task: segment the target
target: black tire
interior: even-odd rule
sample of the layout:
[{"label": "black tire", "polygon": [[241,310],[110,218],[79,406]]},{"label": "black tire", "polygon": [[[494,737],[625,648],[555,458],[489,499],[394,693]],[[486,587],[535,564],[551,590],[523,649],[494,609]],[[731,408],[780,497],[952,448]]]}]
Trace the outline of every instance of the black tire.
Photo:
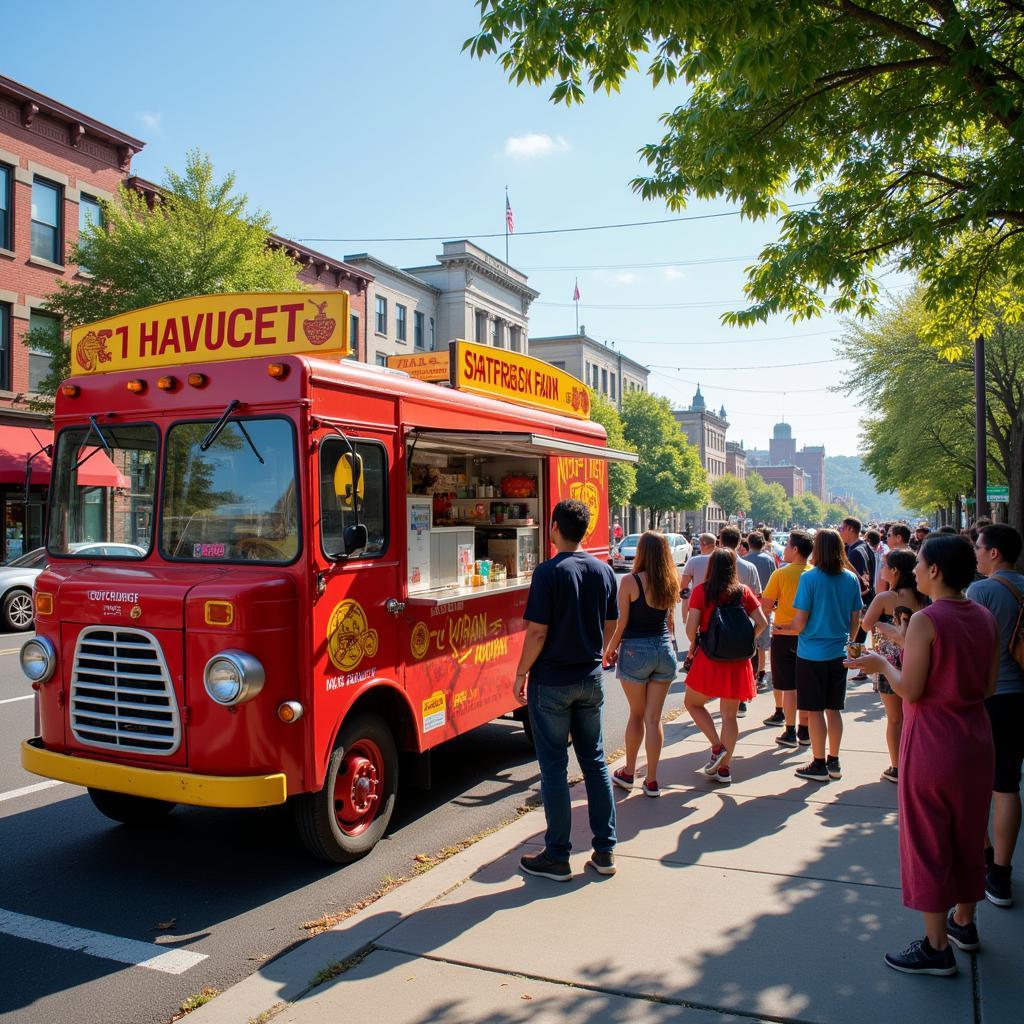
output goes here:
[{"label": "black tire", "polygon": [[98,811],[110,819],[124,824],[144,826],[156,824],[164,819],[176,807],[175,803],[123,794],[90,787],[88,791],[91,800]]},{"label": "black tire", "polygon": [[293,814],[300,838],[307,850],[318,859],[337,864],[351,863],[369,853],[386,831],[394,809],[398,785],[399,759],[391,730],[378,715],[362,713],[343,724],[329,762],[322,790],[315,793],[301,794],[292,800]]},{"label": "black tire", "polygon": [[32,630],[34,623],[34,607],[32,594],[24,590],[17,589],[9,591],[4,597],[2,604],[2,611],[4,623],[8,631],[21,631]]}]

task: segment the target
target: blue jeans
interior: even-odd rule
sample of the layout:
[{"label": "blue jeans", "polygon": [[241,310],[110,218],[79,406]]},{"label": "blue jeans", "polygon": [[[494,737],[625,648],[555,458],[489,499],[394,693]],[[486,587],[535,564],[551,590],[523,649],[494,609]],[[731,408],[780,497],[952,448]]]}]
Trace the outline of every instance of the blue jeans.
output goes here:
[{"label": "blue jeans", "polygon": [[601,717],[603,701],[602,683],[598,680],[586,680],[566,686],[529,685],[528,690],[528,709],[541,776],[541,793],[547,825],[545,848],[548,856],[558,861],[567,861],[570,851],[571,803],[568,782],[568,740],[571,733],[574,749],[584,776],[594,851],[611,852],[616,844],[616,815],[610,780],[604,758]]}]

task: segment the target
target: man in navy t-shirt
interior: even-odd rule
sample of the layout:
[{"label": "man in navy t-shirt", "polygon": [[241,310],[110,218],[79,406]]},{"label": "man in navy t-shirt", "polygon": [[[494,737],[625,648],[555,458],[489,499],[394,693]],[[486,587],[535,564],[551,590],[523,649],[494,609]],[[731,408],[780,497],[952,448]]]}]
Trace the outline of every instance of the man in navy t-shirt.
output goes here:
[{"label": "man in navy t-shirt", "polygon": [[581,549],[581,543],[590,522],[589,508],[578,500],[560,501],[553,510],[550,535],[558,553],[535,570],[524,616],[528,626],[515,681],[516,699],[527,704],[541,775],[541,793],[547,824],[544,852],[533,856],[524,855],[519,863],[523,872],[565,882],[572,878],[569,862],[571,822],[567,748],[570,734],[585,781],[594,851],[588,864],[601,874],[614,875],[615,809],[603,748],[601,709],[603,704],[602,677],[602,652],[618,618],[616,581],[612,568]]}]

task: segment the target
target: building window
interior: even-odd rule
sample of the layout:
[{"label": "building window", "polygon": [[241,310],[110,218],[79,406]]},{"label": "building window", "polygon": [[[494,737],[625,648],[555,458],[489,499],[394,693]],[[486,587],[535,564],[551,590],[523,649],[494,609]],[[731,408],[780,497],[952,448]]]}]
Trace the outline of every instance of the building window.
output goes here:
[{"label": "building window", "polygon": [[36,177],[33,181],[31,204],[31,254],[54,263],[61,263],[61,224],[62,192],[59,186]]},{"label": "building window", "polygon": [[429,349],[432,351],[436,350],[435,318],[431,317],[429,319],[429,335],[428,333]]},{"label": "building window", "polygon": [[0,248],[13,249],[13,242],[11,228],[12,188],[13,175],[12,170],[8,165],[0,164]]},{"label": "building window", "polygon": [[606,368],[601,368],[601,393],[607,395],[608,391],[608,372]]},{"label": "building window", "polygon": [[375,358],[376,364],[377,366],[386,367],[387,365],[387,358],[386,354],[378,351]]},{"label": "building window", "polygon": [[[29,381],[28,390],[33,393],[38,393],[41,382],[49,373],[52,360],[51,352],[40,345],[38,339],[40,335],[54,339],[60,334],[59,320],[55,317],[31,311],[29,323],[30,337],[28,342],[29,360]],[[35,340],[31,337],[35,333]]]},{"label": "building window", "polygon": [[558,361],[552,360],[550,364],[555,368],[563,371],[566,369],[566,365],[565,361]]},{"label": "building window", "polygon": [[502,320],[495,318],[492,325],[492,343],[493,347],[500,348],[504,347],[504,342],[502,328]]},{"label": "building window", "polygon": [[350,315],[350,321],[349,330],[350,330],[348,358],[358,359],[359,353],[360,331],[360,323],[358,315],[354,313]]},{"label": "building window", "polygon": [[83,233],[90,225],[97,225],[102,227],[104,223],[102,209],[98,200],[94,197],[82,193],[79,202],[79,234]]},{"label": "building window", "polygon": [[375,330],[377,334],[387,334],[387,299],[382,296],[376,296],[376,307]]},{"label": "building window", "polygon": [[510,349],[515,352],[521,352],[521,328],[517,326],[509,326],[509,333]]},{"label": "building window", "polygon": [[593,370],[593,382],[592,386],[595,391],[599,391],[599,383],[600,369],[597,364],[593,364],[592,368]]},{"label": "building window", "polygon": [[474,341],[479,344],[486,344],[486,333],[487,317],[485,312],[481,311],[476,311],[475,316],[475,330]]},{"label": "building window", "polygon": [[396,339],[402,343],[407,343],[407,307],[401,304],[396,304],[395,310],[396,314]]},{"label": "building window", "polygon": [[10,368],[11,364],[10,353],[11,321],[11,309],[9,305],[0,304],[0,390],[11,390]]},{"label": "building window", "polygon": [[418,349],[425,349],[425,314],[419,311],[414,311],[414,347]]},{"label": "building window", "polygon": [[613,402],[616,398],[616,374],[612,371],[609,376],[610,388],[609,394],[610,398]]}]

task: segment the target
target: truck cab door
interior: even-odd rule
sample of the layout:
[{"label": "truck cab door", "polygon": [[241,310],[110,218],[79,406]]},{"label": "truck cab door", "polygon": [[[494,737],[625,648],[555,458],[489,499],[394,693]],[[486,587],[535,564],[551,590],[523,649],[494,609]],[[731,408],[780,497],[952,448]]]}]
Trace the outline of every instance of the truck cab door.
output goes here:
[{"label": "truck cab door", "polygon": [[[336,476],[351,475],[352,460],[348,442],[329,429],[320,434],[315,459],[314,556],[319,594],[314,606],[314,688],[321,690],[317,696],[318,718],[325,719],[316,729],[335,726],[354,695],[373,679],[403,684],[398,638],[402,595],[400,572],[400,532],[395,528],[396,496],[401,494],[395,478],[395,438],[391,433],[345,432],[357,455],[359,489],[336,494]],[[358,521],[366,525],[367,543],[361,550],[345,553],[345,530]]]}]

